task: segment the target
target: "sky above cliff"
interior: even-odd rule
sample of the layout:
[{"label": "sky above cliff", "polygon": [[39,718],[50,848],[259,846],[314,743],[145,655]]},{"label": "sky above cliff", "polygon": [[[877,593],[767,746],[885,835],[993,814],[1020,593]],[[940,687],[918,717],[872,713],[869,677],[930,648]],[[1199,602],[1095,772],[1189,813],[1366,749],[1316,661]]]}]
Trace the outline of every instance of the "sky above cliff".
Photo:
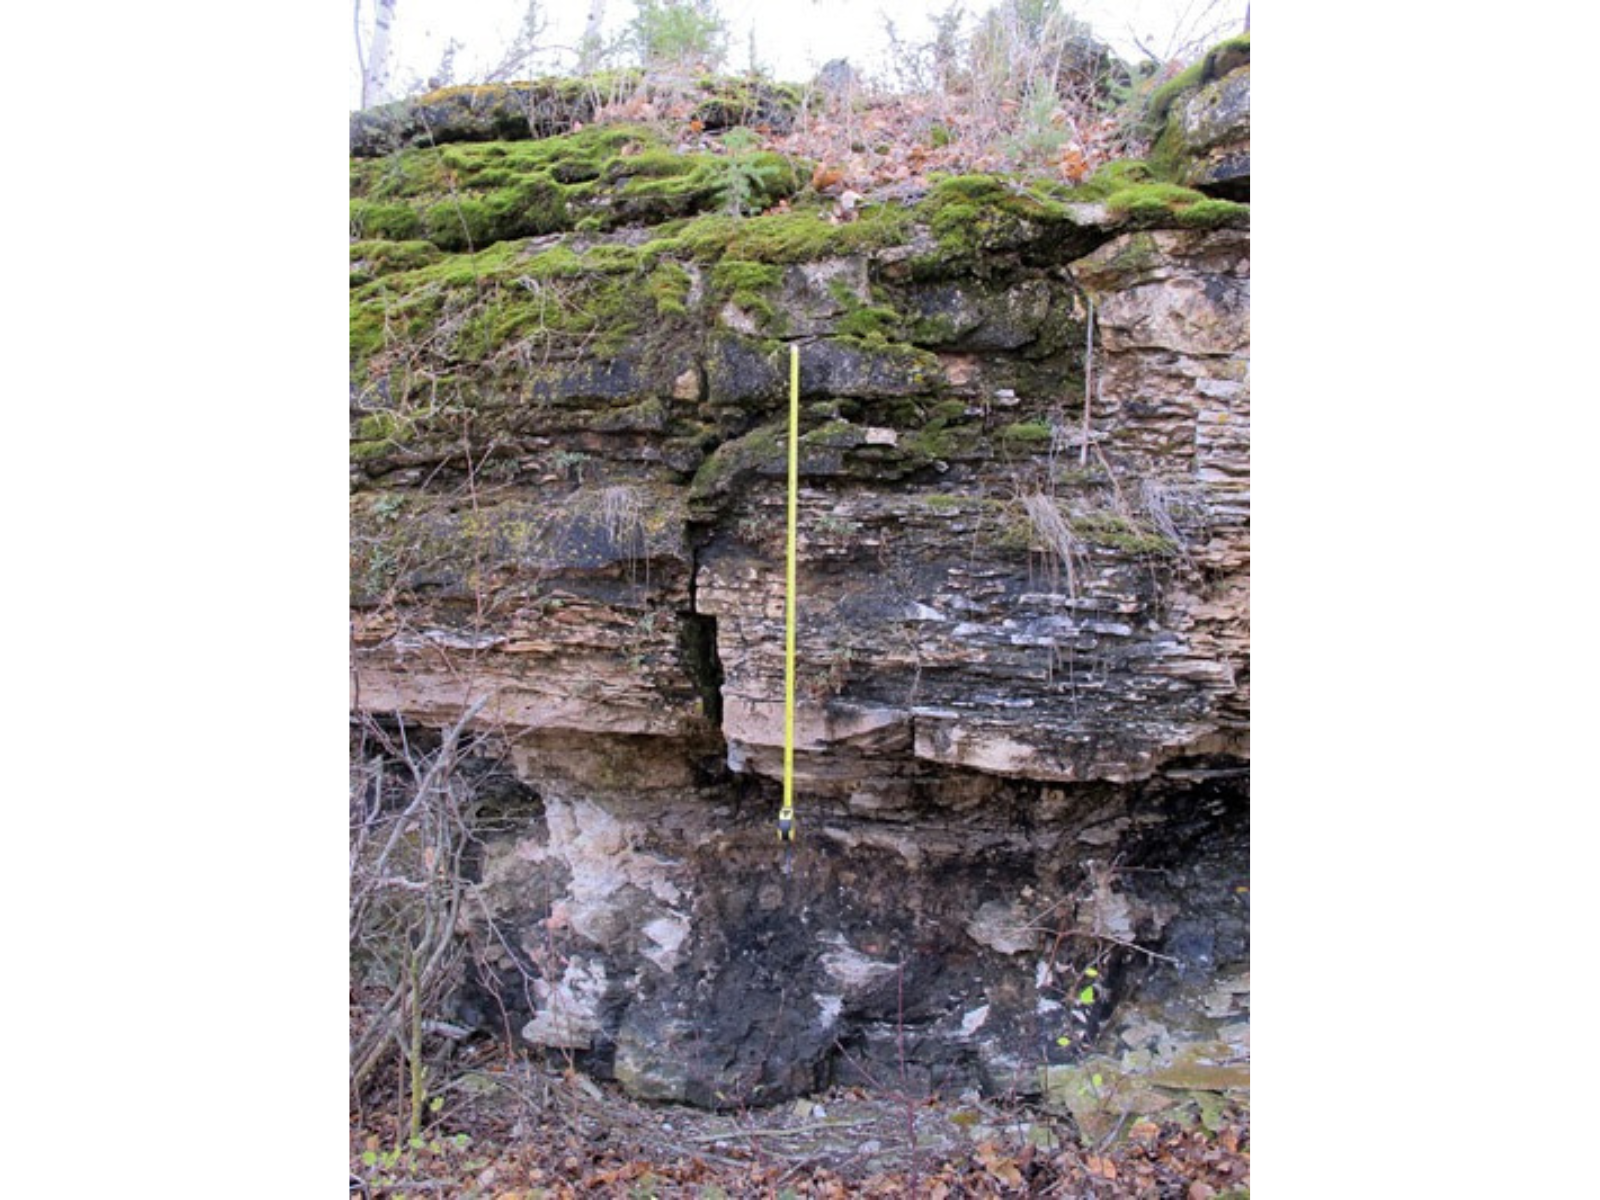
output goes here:
[{"label": "sky above cliff", "polygon": [[[824,62],[844,57],[872,75],[886,72],[891,52],[888,24],[892,23],[899,42],[914,45],[932,40],[935,16],[948,10],[956,0],[722,0],[718,7],[729,27],[728,66],[738,71],[750,67],[752,47],[756,62],[782,80],[808,80]],[[451,39],[460,44],[455,63],[457,80],[469,79],[497,61],[515,36],[526,8],[525,0],[398,0],[393,36],[396,83],[425,80],[434,74]],[[1081,0],[1066,7],[1093,27],[1097,34],[1130,60],[1139,56],[1135,37],[1160,54],[1171,54],[1185,43],[1241,29],[1248,0]],[[557,0],[540,5],[548,23],[540,43],[550,48],[550,67],[570,64],[589,5],[582,0]],[[609,0],[605,29],[607,38],[618,36],[635,10],[630,0]],[[360,89],[352,31],[349,75],[352,107]],[[989,8],[988,0],[969,0],[963,5],[969,28],[973,14]],[[376,0],[362,0],[363,22],[369,27]]]}]

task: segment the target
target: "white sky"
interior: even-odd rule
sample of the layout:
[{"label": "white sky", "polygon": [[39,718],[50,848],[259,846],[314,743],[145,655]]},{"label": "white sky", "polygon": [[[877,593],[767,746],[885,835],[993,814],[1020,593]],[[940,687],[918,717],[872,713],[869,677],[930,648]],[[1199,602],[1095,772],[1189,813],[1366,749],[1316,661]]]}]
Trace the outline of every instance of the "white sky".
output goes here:
[{"label": "white sky", "polygon": [[[899,39],[912,44],[931,41],[934,15],[944,12],[952,0],[721,0],[719,10],[730,27],[729,69],[748,68],[751,31],[758,61],[781,80],[804,81],[831,58],[846,58],[870,75],[882,72],[886,61],[885,21],[893,20]],[[398,0],[393,36],[395,79],[426,78],[434,72],[451,37],[464,45],[456,57],[456,78],[464,80],[496,60],[517,33],[527,0]],[[1080,0],[1064,5],[1130,60],[1136,57],[1133,34],[1161,53],[1229,22],[1228,33],[1241,29],[1247,0]],[[553,47],[575,46],[588,8],[586,0],[547,0],[540,6],[548,20],[544,41]],[[607,0],[606,36],[618,34],[636,10],[630,0]],[[350,62],[352,108],[358,102],[359,88],[352,31]],[[963,0],[968,19],[991,6],[992,0]],[[370,23],[375,0],[361,0],[364,22]]]}]

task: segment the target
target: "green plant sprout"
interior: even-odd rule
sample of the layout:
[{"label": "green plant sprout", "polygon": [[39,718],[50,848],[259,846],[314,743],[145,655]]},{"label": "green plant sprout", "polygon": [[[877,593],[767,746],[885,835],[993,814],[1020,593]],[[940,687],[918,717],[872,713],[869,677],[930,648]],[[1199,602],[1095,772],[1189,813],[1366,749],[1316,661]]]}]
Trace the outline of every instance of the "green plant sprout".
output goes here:
[{"label": "green plant sprout", "polygon": [[739,218],[754,210],[752,201],[761,193],[763,182],[777,173],[777,167],[771,164],[757,164],[753,152],[759,146],[759,139],[753,131],[740,127],[728,131],[723,137],[723,145],[729,154],[719,163],[717,185],[725,208],[729,215]]}]

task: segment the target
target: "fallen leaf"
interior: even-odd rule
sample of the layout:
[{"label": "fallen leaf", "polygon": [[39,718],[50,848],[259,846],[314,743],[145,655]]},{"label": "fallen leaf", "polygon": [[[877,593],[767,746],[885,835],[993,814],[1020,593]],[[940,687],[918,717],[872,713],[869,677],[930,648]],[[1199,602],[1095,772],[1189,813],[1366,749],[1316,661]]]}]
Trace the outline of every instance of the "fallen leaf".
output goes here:
[{"label": "fallen leaf", "polygon": [[1088,173],[1088,162],[1084,155],[1075,149],[1069,148],[1063,154],[1060,165],[1061,174],[1069,181],[1076,183],[1084,178]]},{"label": "fallen leaf", "polygon": [[812,188],[820,192],[825,192],[842,188],[844,181],[844,173],[837,168],[819,165],[812,177],[811,182]]},{"label": "fallen leaf", "polygon": [[1085,1156],[1084,1163],[1086,1169],[1091,1173],[1104,1179],[1113,1180],[1117,1179],[1117,1171],[1115,1163],[1111,1159],[1091,1154]]}]

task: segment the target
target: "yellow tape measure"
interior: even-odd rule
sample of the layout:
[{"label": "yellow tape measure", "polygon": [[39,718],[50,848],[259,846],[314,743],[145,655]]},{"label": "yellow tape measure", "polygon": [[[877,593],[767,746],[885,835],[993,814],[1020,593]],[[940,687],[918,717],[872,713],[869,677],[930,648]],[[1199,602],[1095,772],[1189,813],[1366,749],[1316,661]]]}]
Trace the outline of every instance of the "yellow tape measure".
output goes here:
[{"label": "yellow tape measure", "polygon": [[790,399],[788,453],[787,536],[785,626],[785,698],[783,780],[783,801],[778,820],[779,841],[792,844],[796,834],[793,769],[795,693],[797,494],[798,486],[799,354],[799,346],[791,345],[790,368]]}]

